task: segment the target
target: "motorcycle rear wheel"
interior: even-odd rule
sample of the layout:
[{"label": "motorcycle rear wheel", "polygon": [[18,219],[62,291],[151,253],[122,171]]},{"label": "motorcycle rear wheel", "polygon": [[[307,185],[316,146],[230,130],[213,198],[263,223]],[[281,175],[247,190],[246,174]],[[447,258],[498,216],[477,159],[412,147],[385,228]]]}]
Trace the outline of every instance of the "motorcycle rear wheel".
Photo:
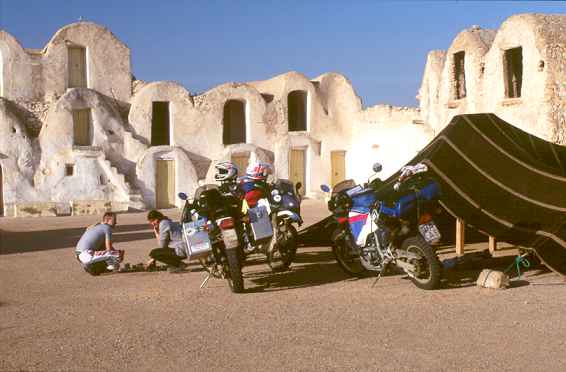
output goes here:
[{"label": "motorcycle rear wheel", "polygon": [[225,252],[228,267],[227,278],[228,283],[232,292],[237,293],[244,293],[244,286],[242,272],[241,260],[239,256],[239,249],[226,249]]},{"label": "motorcycle rear wheel", "polygon": [[332,251],[338,263],[343,270],[348,274],[352,276],[359,277],[364,277],[368,275],[368,272],[365,268],[360,261],[359,255],[353,255],[351,247],[348,245],[344,239],[342,239],[335,242],[332,247]]},{"label": "motorcycle rear wheel", "polygon": [[441,277],[441,265],[436,254],[430,245],[420,236],[414,236],[404,240],[402,244],[402,249],[416,254],[422,257],[417,261],[411,263],[417,264],[420,270],[416,273],[416,277],[410,277],[411,281],[419,288],[426,290],[431,290],[439,288]]}]

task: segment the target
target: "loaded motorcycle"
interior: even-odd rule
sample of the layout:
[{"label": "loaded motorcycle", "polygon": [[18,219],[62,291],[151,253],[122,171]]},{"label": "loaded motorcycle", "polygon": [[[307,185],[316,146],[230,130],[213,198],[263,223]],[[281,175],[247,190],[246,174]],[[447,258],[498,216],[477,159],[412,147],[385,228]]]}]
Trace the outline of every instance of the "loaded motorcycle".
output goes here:
[{"label": "loaded motorcycle", "polygon": [[297,230],[294,224],[301,226],[303,222],[300,213],[300,202],[299,191],[302,186],[299,182],[294,188],[291,180],[279,179],[272,183],[261,182],[254,184],[253,190],[261,189],[262,198],[258,199],[256,206],[247,209],[244,219],[244,253],[249,254],[260,251],[266,255],[268,264],[273,271],[280,271],[287,270],[295,258],[297,247],[296,242]]},{"label": "loaded motorcycle", "polygon": [[[336,224],[332,237],[333,245],[332,250],[340,266],[350,275],[359,276],[365,275],[368,271],[378,273],[378,278],[390,265],[394,265],[406,273],[417,287],[428,290],[439,288],[441,273],[441,265],[436,254],[431,245],[440,240],[440,233],[433,220],[433,215],[438,211],[437,200],[440,195],[440,186],[429,174],[425,164],[403,167],[400,174],[393,187],[377,178],[363,186],[357,185],[351,180],[341,182],[333,188],[327,207],[333,214]],[[381,165],[377,163],[373,168],[375,173],[381,172]],[[327,193],[331,191],[327,185],[321,185],[321,189]]]},{"label": "loaded motorcycle", "polygon": [[242,271],[241,243],[239,230],[240,222],[240,200],[230,194],[223,194],[217,185],[207,184],[197,188],[193,202],[189,201],[187,195],[179,192],[179,197],[186,202],[182,212],[181,220],[184,238],[187,245],[187,256],[189,260],[197,258],[207,271],[209,275],[202,284],[201,288],[212,277],[226,279],[232,291],[241,294],[244,290]]}]

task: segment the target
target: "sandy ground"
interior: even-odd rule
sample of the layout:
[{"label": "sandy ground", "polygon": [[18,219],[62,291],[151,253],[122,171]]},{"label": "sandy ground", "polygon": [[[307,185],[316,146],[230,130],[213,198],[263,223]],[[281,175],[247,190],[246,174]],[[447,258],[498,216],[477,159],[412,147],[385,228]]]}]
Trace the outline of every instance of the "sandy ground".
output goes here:
[{"label": "sandy ground", "polygon": [[[194,264],[191,272],[176,274],[164,272],[111,274],[93,278],[82,270],[71,252],[86,225],[96,221],[96,217],[59,217],[32,219],[0,219],[0,227],[3,231],[0,261],[0,370],[67,370],[71,371],[116,370],[144,371],[181,370],[515,370],[566,371],[566,284],[560,276],[541,269],[531,270],[507,290],[480,289],[472,285],[479,271],[451,272],[442,290],[421,291],[402,275],[388,275],[374,285],[374,278],[352,279],[341,272],[328,248],[301,249],[290,272],[271,274],[261,256],[253,257],[245,272],[246,295],[233,295],[224,281],[211,280],[206,288],[198,289],[205,274]],[[119,215],[119,225],[115,231],[116,247],[126,249],[126,262],[142,262],[155,242],[142,214]],[[304,210],[307,225],[326,215],[323,204],[307,200]],[[497,264],[507,266],[515,252],[507,249],[498,252]],[[178,217],[178,212],[170,211],[171,217]]]}]

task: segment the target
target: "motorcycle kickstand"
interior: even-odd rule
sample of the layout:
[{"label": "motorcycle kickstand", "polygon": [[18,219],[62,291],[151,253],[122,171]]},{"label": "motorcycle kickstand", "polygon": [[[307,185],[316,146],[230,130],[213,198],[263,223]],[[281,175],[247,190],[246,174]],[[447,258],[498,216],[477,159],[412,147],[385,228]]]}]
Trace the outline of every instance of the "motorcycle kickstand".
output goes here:
[{"label": "motorcycle kickstand", "polygon": [[200,290],[201,289],[206,286],[206,285],[210,279],[212,275],[210,272],[209,272],[205,278],[202,282],[200,286]]},{"label": "motorcycle kickstand", "polygon": [[382,274],[382,271],[380,271],[376,279],[372,285],[372,288],[374,288],[377,283],[380,279]]}]

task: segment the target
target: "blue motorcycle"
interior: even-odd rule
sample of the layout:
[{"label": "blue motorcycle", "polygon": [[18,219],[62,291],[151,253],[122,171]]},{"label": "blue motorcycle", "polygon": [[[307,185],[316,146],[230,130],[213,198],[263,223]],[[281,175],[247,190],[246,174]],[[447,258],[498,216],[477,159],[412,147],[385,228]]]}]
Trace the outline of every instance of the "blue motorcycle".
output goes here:
[{"label": "blue motorcycle", "polygon": [[[350,275],[361,276],[371,272],[378,273],[378,279],[388,266],[393,265],[405,272],[417,287],[428,290],[439,288],[441,276],[441,265],[435,252],[431,245],[440,241],[441,235],[432,218],[439,210],[437,203],[440,193],[440,186],[429,174],[425,164],[403,167],[396,183],[388,185],[377,178],[363,186],[355,184],[352,180],[342,181],[331,190],[327,185],[320,185],[323,192],[331,193],[327,208],[333,213],[336,225],[332,234],[333,252],[340,266]],[[382,169],[381,164],[375,164],[373,170],[377,173]]]}]

